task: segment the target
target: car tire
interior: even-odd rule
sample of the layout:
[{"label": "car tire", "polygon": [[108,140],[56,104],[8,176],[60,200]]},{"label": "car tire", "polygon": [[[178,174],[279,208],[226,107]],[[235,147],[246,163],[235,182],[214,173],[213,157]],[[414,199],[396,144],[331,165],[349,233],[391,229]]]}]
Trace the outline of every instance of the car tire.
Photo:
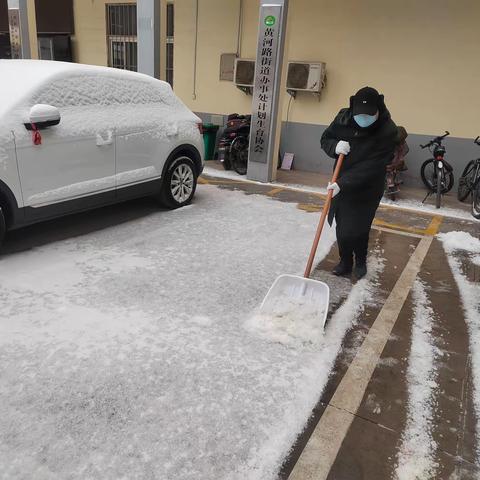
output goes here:
[{"label": "car tire", "polygon": [[192,200],[197,186],[197,176],[195,164],[191,158],[185,155],[181,155],[172,160],[168,166],[165,173],[160,193],[158,199],[163,206],[170,209],[174,209],[182,207],[189,204]]},{"label": "car tire", "polygon": [[1,205],[0,208],[0,247],[1,247],[6,231],[6,223],[4,214]]}]

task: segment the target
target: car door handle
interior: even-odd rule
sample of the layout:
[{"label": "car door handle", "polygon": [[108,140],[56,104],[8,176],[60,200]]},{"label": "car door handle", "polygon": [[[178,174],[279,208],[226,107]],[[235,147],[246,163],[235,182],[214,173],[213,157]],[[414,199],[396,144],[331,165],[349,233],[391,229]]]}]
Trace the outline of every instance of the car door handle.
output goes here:
[{"label": "car door handle", "polygon": [[96,136],[96,146],[100,147],[103,146],[111,145],[113,142],[113,133],[111,130],[107,132],[107,137],[103,138],[101,134],[97,133]]}]

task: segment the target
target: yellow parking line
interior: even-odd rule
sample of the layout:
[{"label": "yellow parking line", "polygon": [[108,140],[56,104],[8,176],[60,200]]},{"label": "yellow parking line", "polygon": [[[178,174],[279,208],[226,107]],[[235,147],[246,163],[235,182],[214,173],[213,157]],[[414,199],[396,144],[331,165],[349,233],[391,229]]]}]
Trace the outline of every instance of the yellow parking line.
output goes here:
[{"label": "yellow parking line", "polygon": [[[436,235],[443,220],[442,216],[433,214],[426,211],[418,211],[411,209],[387,205],[380,205],[378,210],[398,210],[402,211],[413,212],[420,215],[433,216],[428,228],[422,229],[401,225],[389,223],[379,219],[375,219],[373,223],[377,226],[399,231],[401,231],[423,236],[432,236]],[[229,184],[252,183],[256,184],[259,182],[250,181],[245,179],[233,180],[215,177],[210,179],[199,177],[199,183],[204,184],[211,184],[216,185]],[[274,196],[283,191],[298,191],[319,197],[324,200],[327,196],[318,192],[310,191],[284,185],[280,187],[276,187],[266,193],[269,196]],[[299,203],[296,207],[307,212],[319,212],[324,206],[308,203]],[[274,184],[266,184],[272,186]]]},{"label": "yellow parking line", "polygon": [[275,188],[269,191],[266,195],[270,196],[274,196],[279,193],[283,191],[284,189],[283,187]]},{"label": "yellow parking line", "polygon": [[434,235],[434,232],[433,234],[428,232],[428,228],[426,229],[421,229],[407,226],[389,223],[379,219],[374,219],[374,220],[373,224],[382,227],[388,228],[392,230],[396,230],[423,235]]},{"label": "yellow parking line", "polygon": [[241,184],[247,182],[240,180],[227,180],[221,179],[223,180],[215,179],[211,178],[207,179],[204,177],[199,177],[206,181],[208,184],[217,185],[227,185],[232,184],[236,185]]},{"label": "yellow parking line", "polygon": [[429,225],[425,231],[425,234],[428,235],[435,236],[438,232],[439,228],[441,225],[443,221],[443,217],[439,215],[435,215],[437,216],[434,216]]},{"label": "yellow parking line", "polygon": [[[415,236],[434,236],[437,232],[442,219],[443,218],[439,217],[431,221],[430,226],[426,229],[420,229],[412,227],[401,225],[389,223],[379,219],[374,219],[373,224],[378,227],[387,229],[392,232],[396,231],[399,233],[403,232],[411,234]],[[323,209],[323,205],[308,203],[300,203],[296,205],[298,209],[311,213],[319,212]]]},{"label": "yellow parking line", "polygon": [[355,419],[373,374],[397,321],[433,241],[433,237],[424,237],[420,241],[381,309],[375,321],[333,395],[301,454],[288,480],[305,480],[309,479],[324,480],[330,477],[330,472],[352,424]]},{"label": "yellow parking line", "polygon": [[373,225],[372,228],[374,230],[388,233],[392,233],[398,235],[406,236],[416,238],[423,238],[427,236],[423,235],[410,232],[398,230],[395,230],[384,227]]},{"label": "yellow parking line", "polygon": [[199,176],[201,177],[198,177],[197,183],[202,184],[209,184],[210,182],[206,178]]},{"label": "yellow parking line", "polygon": [[297,208],[304,211],[309,212],[319,212],[323,207],[317,204],[305,204],[299,203],[298,205],[297,203]]}]

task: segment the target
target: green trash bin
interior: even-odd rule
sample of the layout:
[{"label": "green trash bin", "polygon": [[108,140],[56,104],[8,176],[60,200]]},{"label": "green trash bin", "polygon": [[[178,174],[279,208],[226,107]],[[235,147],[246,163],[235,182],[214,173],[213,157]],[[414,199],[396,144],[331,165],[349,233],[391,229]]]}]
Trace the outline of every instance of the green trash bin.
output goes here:
[{"label": "green trash bin", "polygon": [[205,151],[205,160],[213,160],[215,151],[217,133],[220,127],[211,123],[204,123],[203,126],[203,136]]}]

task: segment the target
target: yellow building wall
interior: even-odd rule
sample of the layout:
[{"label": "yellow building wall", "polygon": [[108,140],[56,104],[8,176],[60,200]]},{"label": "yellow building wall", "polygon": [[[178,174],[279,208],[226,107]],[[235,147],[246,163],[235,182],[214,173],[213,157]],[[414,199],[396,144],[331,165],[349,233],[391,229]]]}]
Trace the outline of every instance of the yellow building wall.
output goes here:
[{"label": "yellow building wall", "polygon": [[[405,126],[409,132],[421,134],[441,134],[446,128],[456,137],[473,137],[480,134],[480,110],[478,106],[478,90],[480,83],[480,64],[477,60],[480,41],[480,1],[473,0],[290,0],[289,40],[286,50],[287,60],[325,61],[327,65],[327,86],[319,103],[314,95],[301,94],[291,103],[290,121],[318,124],[328,124],[340,108],[348,105],[349,96],[362,86],[370,85],[382,92],[396,122]],[[251,98],[239,91],[232,83],[219,80],[220,53],[236,52],[238,16],[240,0],[199,0],[196,86],[194,99],[194,60],[196,0],[175,0],[175,91],[191,109],[200,112],[225,113],[250,111]],[[254,59],[258,21],[258,0],[244,0],[241,57]],[[286,119],[286,107],[289,97],[285,94],[283,98],[283,118]]]},{"label": "yellow building wall", "polygon": [[[221,53],[235,53],[237,49],[238,28],[240,7],[240,0],[199,0],[196,76],[196,83],[194,70],[195,64],[196,0],[175,0],[174,75],[174,90],[191,109],[200,112],[230,113],[235,112],[248,112],[252,98],[235,88],[231,81],[219,81],[220,59]],[[255,58],[258,11],[258,0],[244,0],[242,38],[240,51],[243,58]]]},{"label": "yellow building wall", "polygon": [[135,0],[74,0],[74,10],[75,34],[72,40],[73,52],[75,61],[81,63],[106,66],[108,62],[108,55],[106,33],[106,4],[135,3]]}]

